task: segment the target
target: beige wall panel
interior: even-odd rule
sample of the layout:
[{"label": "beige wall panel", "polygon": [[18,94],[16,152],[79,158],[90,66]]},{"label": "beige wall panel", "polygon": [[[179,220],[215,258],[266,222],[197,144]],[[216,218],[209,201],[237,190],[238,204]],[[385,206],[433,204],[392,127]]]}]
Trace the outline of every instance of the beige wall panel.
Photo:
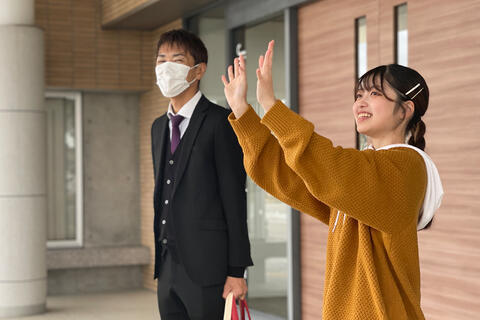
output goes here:
[{"label": "beige wall panel", "polygon": [[480,209],[480,110],[477,102],[480,98],[478,87],[480,79],[480,2],[473,0],[449,1],[444,0],[428,1],[409,1],[408,13],[409,17],[409,57],[410,65],[421,72],[429,85],[431,96],[429,110],[425,119],[427,130],[427,151],[435,160],[440,172],[446,193],[441,207],[431,230],[420,233],[420,252],[422,272],[422,301],[426,316],[431,319],[475,319],[480,312],[479,295],[480,289],[480,217],[478,213]]},{"label": "beige wall panel", "polygon": [[[409,64],[425,77],[430,88],[431,98],[429,110],[425,119],[427,127],[427,150],[438,166],[446,193],[442,207],[438,212],[432,228],[419,234],[419,238],[422,278],[422,304],[427,319],[474,319],[480,311],[478,296],[480,288],[480,218],[477,214],[480,208],[480,138],[480,110],[475,102],[480,98],[480,92],[477,88],[480,78],[480,2],[473,0],[452,1],[442,0],[417,0],[408,2]],[[395,0],[375,1],[339,1],[323,0],[301,7],[299,11],[299,62],[300,84],[300,113],[315,124],[317,131],[332,139],[335,145],[354,147],[354,123],[351,115],[352,89],[354,78],[354,19],[362,15],[367,15],[368,68],[394,61],[394,6],[404,2]],[[302,216],[302,299],[303,320],[315,319],[322,304],[322,297],[325,257],[326,228],[310,217]]]},{"label": "beige wall panel", "polygon": [[394,33],[395,28],[394,23],[394,7],[404,3],[407,1],[397,0],[382,0],[379,4],[379,22],[378,26],[379,44],[378,50],[379,50],[380,59],[378,64],[388,64],[393,63],[395,59],[394,52],[394,40],[395,42]]}]

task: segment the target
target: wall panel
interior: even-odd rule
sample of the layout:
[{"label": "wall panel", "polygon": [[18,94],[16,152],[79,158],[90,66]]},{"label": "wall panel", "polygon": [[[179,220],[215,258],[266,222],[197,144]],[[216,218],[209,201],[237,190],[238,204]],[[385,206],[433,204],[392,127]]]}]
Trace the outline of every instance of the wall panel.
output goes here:
[{"label": "wall panel", "polygon": [[[444,0],[413,0],[408,3],[409,64],[423,75],[429,85],[431,97],[429,109],[424,120],[427,126],[427,151],[436,162],[442,178],[446,195],[431,229],[419,233],[419,240],[422,280],[422,305],[427,319],[473,319],[479,314],[478,294],[480,287],[480,217],[477,213],[480,209],[480,139],[480,110],[476,105],[480,92],[477,88],[480,77],[480,2],[473,0],[450,1]],[[325,0],[311,3],[299,9],[299,45],[300,113],[314,123],[317,131],[332,139],[335,145],[351,147],[355,146],[354,122],[351,112],[355,62],[354,57],[354,18],[367,15],[368,68],[394,62],[394,6],[405,2],[392,0],[339,1]],[[316,319],[314,315],[322,304],[323,279],[325,270],[325,245],[328,229],[310,217],[302,216],[302,250],[303,320]]]}]

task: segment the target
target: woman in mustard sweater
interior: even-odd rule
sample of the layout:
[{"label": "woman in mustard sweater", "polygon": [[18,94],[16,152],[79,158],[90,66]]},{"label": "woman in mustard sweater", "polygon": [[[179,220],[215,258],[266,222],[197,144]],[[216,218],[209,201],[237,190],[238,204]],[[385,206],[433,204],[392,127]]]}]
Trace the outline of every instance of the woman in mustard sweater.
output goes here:
[{"label": "woman in mustard sweater", "polygon": [[367,135],[371,146],[363,151],[333,146],[330,140],[315,133],[313,124],[293,112],[274,96],[272,74],[273,40],[265,55],[260,57],[257,72],[257,100],[266,112],[262,120],[246,102],[247,84],[244,58],[235,59],[234,66],[228,67],[228,78],[222,77],[228,102],[233,112],[229,118],[244,152],[244,163],[247,173],[258,185],[283,202],[322,221],[329,227],[324,291],[323,320],[425,319],[420,304],[420,278],[417,231],[428,225],[440,204],[443,192],[437,169],[423,149],[425,128],[422,118],[428,107],[429,91],[424,79],[415,70],[397,65],[381,66],[371,70],[361,77],[356,86],[353,112],[358,132]]}]

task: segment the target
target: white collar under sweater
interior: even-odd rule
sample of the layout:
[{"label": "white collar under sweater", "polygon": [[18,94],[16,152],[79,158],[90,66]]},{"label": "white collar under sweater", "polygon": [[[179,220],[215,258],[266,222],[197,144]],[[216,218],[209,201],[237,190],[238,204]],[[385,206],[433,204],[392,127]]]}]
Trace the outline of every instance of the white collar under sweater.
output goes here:
[{"label": "white collar under sweater", "polygon": [[425,152],[418,148],[408,144],[392,144],[376,149],[374,149],[371,145],[366,148],[379,151],[377,150],[385,150],[393,148],[404,147],[413,149],[421,155],[425,163],[427,174],[427,185],[423,205],[420,211],[417,226],[417,230],[420,230],[426,227],[431,220],[432,220],[436,210],[440,207],[444,192],[439,173],[433,161]]}]

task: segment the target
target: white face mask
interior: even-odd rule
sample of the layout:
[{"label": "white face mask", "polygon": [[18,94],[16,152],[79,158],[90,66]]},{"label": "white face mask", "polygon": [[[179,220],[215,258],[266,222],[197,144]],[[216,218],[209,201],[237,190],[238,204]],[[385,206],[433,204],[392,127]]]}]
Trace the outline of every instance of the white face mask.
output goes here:
[{"label": "white face mask", "polygon": [[164,96],[169,98],[177,96],[187,89],[190,85],[198,79],[193,79],[190,83],[186,79],[189,71],[194,68],[198,66],[199,64],[192,67],[187,66],[183,64],[171,62],[165,62],[156,66],[155,71],[156,71],[157,83],[161,91]]}]

